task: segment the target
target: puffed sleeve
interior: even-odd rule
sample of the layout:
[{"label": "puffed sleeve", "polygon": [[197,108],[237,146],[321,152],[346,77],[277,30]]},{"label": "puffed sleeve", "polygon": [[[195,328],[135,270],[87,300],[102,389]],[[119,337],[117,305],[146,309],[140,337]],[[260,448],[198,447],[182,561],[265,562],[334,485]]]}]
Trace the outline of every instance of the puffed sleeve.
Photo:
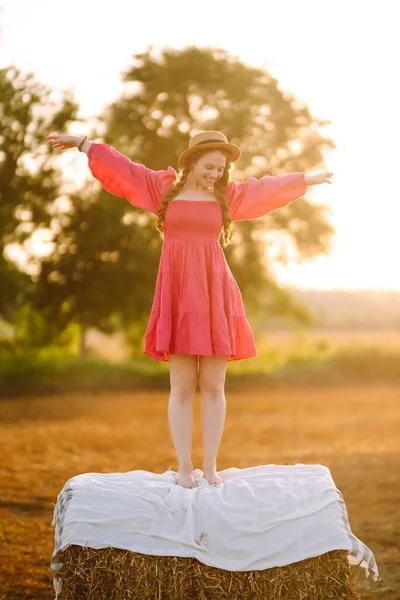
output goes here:
[{"label": "puffed sleeve", "polygon": [[126,198],[132,205],[149,211],[157,215],[162,197],[168,189],[175,181],[177,174],[171,166],[166,170],[155,171],[146,167],[142,164],[133,162],[110,146],[102,143],[92,143],[87,154],[89,168],[93,176],[98,179],[104,188],[112,194]]},{"label": "puffed sleeve", "polygon": [[232,219],[234,221],[253,219],[263,216],[301,197],[306,193],[307,187],[305,179],[305,174],[301,172],[294,172],[289,174],[274,176],[265,176],[258,179],[251,177],[246,181],[238,183],[229,182],[225,188]]}]

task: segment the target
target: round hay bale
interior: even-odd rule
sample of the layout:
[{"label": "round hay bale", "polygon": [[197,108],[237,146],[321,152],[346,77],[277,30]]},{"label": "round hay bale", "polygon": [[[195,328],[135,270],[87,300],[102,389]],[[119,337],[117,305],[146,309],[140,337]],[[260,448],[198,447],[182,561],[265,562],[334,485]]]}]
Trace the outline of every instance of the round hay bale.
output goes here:
[{"label": "round hay bale", "polygon": [[349,563],[347,550],[336,550],[288,565],[257,571],[229,571],[205,565],[194,558],[146,555],[111,547],[96,549],[72,544],[56,555],[55,562],[58,566],[53,574],[57,600],[213,600],[348,600],[359,600],[360,596],[355,590],[355,568]]}]

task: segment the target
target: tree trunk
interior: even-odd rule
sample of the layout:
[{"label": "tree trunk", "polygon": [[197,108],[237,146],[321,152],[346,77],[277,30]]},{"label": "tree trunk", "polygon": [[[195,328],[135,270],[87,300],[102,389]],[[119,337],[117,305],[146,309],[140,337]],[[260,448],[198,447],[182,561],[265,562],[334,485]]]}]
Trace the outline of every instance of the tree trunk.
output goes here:
[{"label": "tree trunk", "polygon": [[81,332],[79,344],[79,357],[83,357],[87,356],[87,351],[86,336],[88,328],[88,326],[84,324],[81,324]]}]

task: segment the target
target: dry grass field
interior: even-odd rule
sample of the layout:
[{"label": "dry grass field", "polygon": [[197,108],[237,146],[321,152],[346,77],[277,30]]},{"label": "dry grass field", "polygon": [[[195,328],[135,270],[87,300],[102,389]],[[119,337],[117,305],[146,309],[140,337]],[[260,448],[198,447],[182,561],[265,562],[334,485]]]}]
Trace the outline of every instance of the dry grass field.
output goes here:
[{"label": "dry grass field", "polygon": [[[292,351],[299,347],[310,346],[322,341],[327,342],[332,348],[339,349],[352,346],[367,346],[400,348],[400,330],[389,329],[345,329],[311,328],[306,330],[296,329],[285,330],[273,329],[261,335],[257,345],[260,350],[264,346],[269,346],[281,351]],[[129,350],[124,342],[122,334],[106,335],[95,329],[89,329],[87,339],[88,348],[94,353],[110,361],[118,361],[129,356]]]},{"label": "dry grass field", "polygon": [[332,348],[339,349],[353,346],[359,347],[365,346],[369,347],[396,348],[400,348],[400,331],[392,329],[345,329],[311,328],[304,331],[298,330],[282,330],[274,329],[264,335],[264,344],[269,345],[280,350],[287,351],[303,345],[312,345],[322,340],[328,343]]},{"label": "dry grass field", "polygon": [[[83,395],[0,401],[1,476],[0,529],[0,600],[49,600],[54,598],[50,567],[55,532],[51,524],[56,497],[67,479],[82,472],[124,472],[136,469],[143,469],[161,473],[176,464],[167,424],[167,393],[144,393]],[[227,394],[227,419],[220,455],[219,468],[244,467],[260,464],[320,463],[329,467],[336,485],[344,495],[353,532],[374,551],[382,579],[374,584],[359,567],[357,588],[363,600],[383,599],[400,600],[400,448],[400,388],[383,385],[370,387],[316,387],[265,389],[248,393]],[[195,401],[195,424],[193,458],[194,466],[201,469],[200,395],[197,391]]]}]

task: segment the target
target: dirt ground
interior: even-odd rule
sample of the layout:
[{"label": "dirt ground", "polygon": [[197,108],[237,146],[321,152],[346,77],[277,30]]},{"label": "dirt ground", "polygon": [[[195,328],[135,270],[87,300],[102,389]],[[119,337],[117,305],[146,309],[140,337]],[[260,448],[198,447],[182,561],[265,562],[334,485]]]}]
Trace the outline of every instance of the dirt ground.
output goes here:
[{"label": "dirt ground", "polygon": [[[54,546],[53,511],[57,496],[67,479],[84,472],[123,472],[142,469],[160,473],[177,465],[168,429],[167,413],[168,393],[133,393],[119,394],[74,395],[65,397],[0,400],[0,479],[0,600],[49,600],[54,598],[50,561]],[[375,583],[358,567],[357,589],[363,600],[383,599],[400,600],[400,388],[382,384],[372,387],[326,387],[263,389],[249,393],[227,394],[227,419],[219,457],[219,470],[234,466],[240,468],[263,464],[322,464],[328,467],[346,502],[352,531],[374,552],[381,578]],[[193,461],[195,468],[202,468],[202,454],[200,421],[200,394],[197,390],[194,411]]]}]

